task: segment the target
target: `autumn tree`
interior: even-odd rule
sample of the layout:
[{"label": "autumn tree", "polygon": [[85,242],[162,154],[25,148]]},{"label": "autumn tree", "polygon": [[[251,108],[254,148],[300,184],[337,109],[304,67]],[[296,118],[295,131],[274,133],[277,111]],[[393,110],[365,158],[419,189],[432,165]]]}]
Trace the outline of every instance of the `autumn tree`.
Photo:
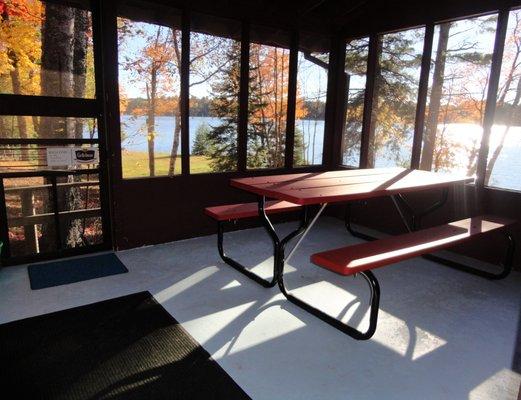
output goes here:
[{"label": "autumn tree", "polygon": [[223,171],[236,169],[237,151],[236,136],[237,138],[238,99],[240,75],[240,42],[233,39],[194,32],[190,38],[190,72],[189,89],[194,89],[205,86],[210,88],[211,93],[210,98],[195,99],[193,96],[190,100],[190,116],[205,111],[205,106],[209,107],[206,111],[206,115],[210,114],[221,121],[217,124],[212,124],[208,133],[207,157],[210,158],[210,167],[215,171]]},{"label": "autumn tree", "polygon": [[447,54],[447,48],[450,29],[450,23],[442,23],[440,27],[437,43],[431,90],[428,113],[426,119],[426,125],[424,130],[422,151],[420,165],[420,169],[430,171],[432,167],[436,139],[438,118],[440,110],[445,72],[445,66]]},{"label": "autumn tree", "polygon": [[[23,0],[12,0],[10,1],[0,1],[0,43],[3,43],[0,47],[0,84],[4,87],[3,91],[15,94],[39,94],[39,81],[38,77],[41,49],[39,45],[40,27],[42,20],[42,7],[40,2]],[[29,134],[26,118],[22,116],[17,116],[17,130],[20,138],[27,138]],[[22,159],[28,161],[28,152],[23,148],[21,154]]]},{"label": "autumn tree", "polygon": [[[315,160],[316,143],[319,135],[324,132],[325,110],[325,102],[327,91],[327,78],[329,63],[329,53],[311,53],[300,51],[297,70],[297,89],[296,110],[295,121],[296,119],[294,149],[294,165],[306,165],[313,164]],[[306,135],[308,140],[304,141],[304,135]]]},{"label": "autumn tree", "polygon": [[[266,167],[271,168],[283,167],[284,163],[284,154],[286,130],[286,118],[288,94],[289,50],[285,49],[257,44],[251,44],[250,49],[250,58],[252,62],[250,66],[250,89],[248,106],[250,115],[249,120],[248,153],[248,168]],[[297,104],[296,116],[303,114],[301,104]]]},{"label": "autumn tree", "polygon": [[343,159],[345,163],[353,163],[360,151],[360,146],[363,115],[365,96],[365,89],[361,84],[367,72],[367,61],[369,45],[369,38],[363,38],[349,41],[346,47],[346,53],[344,69],[348,86],[347,99],[342,145],[342,149]]},{"label": "autumn tree", "polygon": [[[149,175],[155,177],[155,139],[157,135],[156,128],[156,116],[160,108],[169,108],[173,111],[177,107],[173,102],[165,100],[166,95],[174,91],[176,80],[172,70],[177,68],[175,56],[175,50],[172,46],[173,36],[177,35],[177,31],[158,25],[135,23],[125,19],[119,19],[118,24],[119,31],[120,45],[124,47],[126,38],[143,40],[144,44],[135,53],[126,53],[121,63],[124,69],[128,71],[131,77],[130,81],[144,87],[146,99],[145,108],[134,108],[134,116],[145,116]],[[176,117],[176,125],[181,123]]]},{"label": "autumn tree", "polygon": [[[42,10],[41,3],[36,1],[16,0],[10,1],[0,1],[0,52],[0,84],[4,92],[16,94],[38,94],[38,80],[39,62],[42,48],[38,47],[42,17]],[[25,242],[28,248],[34,250],[37,246],[36,226],[29,224],[24,226]],[[22,213],[33,214],[33,192],[25,191],[20,194]],[[17,132],[19,138],[28,138],[29,134],[26,117],[17,115]],[[29,153],[26,148],[22,146],[20,153],[21,162],[30,162]],[[0,116],[0,137],[6,134],[7,130],[3,125],[4,117]],[[15,131],[10,134],[15,138]],[[36,121],[36,117],[32,120]]]},{"label": "autumn tree", "polygon": [[487,51],[481,44],[482,35],[493,34],[495,29],[496,16],[492,16],[440,24],[433,63],[433,70],[420,165],[420,169],[437,171],[457,168],[464,169],[468,175],[475,174],[481,137],[454,137],[449,128],[451,124],[466,123],[481,126],[483,121],[492,50]]},{"label": "autumn tree", "polygon": [[[135,39],[144,38],[146,44],[136,55],[124,51],[125,59],[122,65],[132,76],[132,82],[139,83],[145,81],[145,88],[147,101],[144,107],[133,107],[134,116],[146,115],[150,176],[155,175],[153,156],[154,152],[155,122],[155,116],[166,114],[171,115],[175,118],[172,133],[172,143],[169,160],[168,175],[175,175],[181,140],[181,126],[182,104],[179,100],[179,94],[181,75],[182,52],[181,31],[155,25],[139,23],[124,19],[119,19],[120,42],[128,41],[132,43]],[[190,43],[190,77],[189,88],[208,83],[230,61],[221,55],[222,38],[204,34],[192,33]]]},{"label": "autumn tree", "polygon": [[[89,15],[87,11],[52,3],[45,3],[43,23],[41,29],[41,61],[40,78],[41,94],[47,96],[70,97],[84,97],[86,92],[87,72],[87,51],[89,44]],[[70,118],[50,118],[46,117],[40,119],[38,128],[41,136],[47,135],[57,138],[81,138],[83,134],[83,125],[81,120]],[[58,202],[61,209],[75,210],[83,208],[83,198],[80,188],[72,187],[59,194]],[[84,245],[84,221],[76,219],[71,221],[64,227],[66,242],[68,247]],[[65,181],[74,182],[74,177],[69,177]]]},{"label": "autumn tree", "polygon": [[[502,79],[497,95],[497,109],[496,113],[502,112],[503,116],[502,121],[505,125],[502,131],[498,144],[491,154],[488,162],[485,180],[486,185],[490,184],[491,177],[499,157],[504,147],[506,140],[511,128],[515,122],[514,117],[519,107],[521,99],[521,11],[517,10],[510,13],[511,23],[505,45],[505,53],[503,59],[501,75]],[[519,118],[517,122],[519,125]]]}]

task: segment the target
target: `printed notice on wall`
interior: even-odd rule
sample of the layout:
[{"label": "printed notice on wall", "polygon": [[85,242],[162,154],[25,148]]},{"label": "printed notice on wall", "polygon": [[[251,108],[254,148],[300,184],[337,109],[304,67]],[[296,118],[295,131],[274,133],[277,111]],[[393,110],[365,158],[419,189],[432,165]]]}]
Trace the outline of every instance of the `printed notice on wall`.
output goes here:
[{"label": "printed notice on wall", "polygon": [[84,164],[97,164],[99,161],[99,156],[98,149],[92,147],[88,148],[76,147],[47,147],[47,165],[50,167],[69,167]]},{"label": "printed notice on wall", "polygon": [[50,167],[63,167],[72,165],[72,157],[71,148],[65,147],[66,148],[60,147],[47,147],[47,165]]}]

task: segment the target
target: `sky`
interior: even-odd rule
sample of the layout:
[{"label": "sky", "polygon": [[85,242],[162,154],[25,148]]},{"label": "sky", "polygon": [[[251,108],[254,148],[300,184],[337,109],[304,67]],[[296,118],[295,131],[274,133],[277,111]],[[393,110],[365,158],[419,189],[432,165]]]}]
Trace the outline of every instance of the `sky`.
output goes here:
[{"label": "sky", "polygon": [[[458,21],[452,28],[449,43],[449,48],[458,46],[464,42],[471,42],[476,44],[476,50],[491,53],[493,48],[494,38],[494,32],[482,32],[476,29],[475,22],[491,17],[485,16],[467,20]],[[145,85],[143,80],[133,81],[131,72],[124,69],[121,64],[124,59],[133,57],[145,46],[145,40],[141,37],[133,37],[126,40],[124,45],[120,47],[119,57],[120,61],[119,76],[120,84],[129,98],[140,97],[145,97]],[[327,84],[327,75],[323,69],[306,60],[300,53],[298,75],[300,93],[311,98],[316,98],[318,92],[324,92]],[[421,55],[423,47],[423,28],[418,28],[409,31],[410,37],[414,39],[413,52]],[[211,92],[211,81],[199,85],[191,86],[189,95],[199,97],[208,96]],[[356,76],[352,75],[350,89],[363,89],[365,85],[365,76]],[[149,35],[155,33],[157,26],[146,23],[133,23]],[[433,59],[435,55],[437,40],[440,26],[436,26],[433,49]],[[408,71],[418,79],[419,77],[419,66],[416,70]],[[173,90],[171,95],[176,95]],[[195,78],[191,75],[191,80]],[[490,25],[494,27],[494,23]]]},{"label": "sky", "polygon": [[[140,36],[135,36],[131,38],[126,38],[124,43],[120,44],[119,53],[119,78],[120,86],[123,87],[128,98],[145,97],[145,84],[143,80],[135,82],[134,74],[123,67],[124,60],[129,58],[131,59],[136,57],[146,44],[145,39]],[[324,69],[304,59],[302,52],[299,55],[299,81],[302,92],[307,94],[311,97],[315,98],[317,92],[324,92],[327,84],[327,75]],[[190,95],[198,97],[208,96],[211,92],[211,81],[190,87]],[[158,26],[139,22],[134,24],[135,27],[141,29],[148,35],[154,35]],[[191,81],[196,81],[197,77],[191,76]],[[174,90],[171,95],[175,95]]]}]

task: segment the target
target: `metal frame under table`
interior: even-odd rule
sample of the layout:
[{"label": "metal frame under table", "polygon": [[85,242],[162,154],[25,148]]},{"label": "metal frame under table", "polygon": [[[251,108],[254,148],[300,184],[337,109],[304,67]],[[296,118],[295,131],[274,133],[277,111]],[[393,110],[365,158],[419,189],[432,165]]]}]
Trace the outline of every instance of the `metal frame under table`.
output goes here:
[{"label": "metal frame under table", "polygon": [[[369,338],[374,334],[378,312],[380,293],[378,281],[371,271],[358,272],[369,285],[371,310],[369,327],[366,332],[361,332],[317,309],[289,292],[284,283],[284,267],[329,203],[345,203],[379,197],[390,196],[403,221],[408,226],[403,209],[407,204],[402,194],[431,189],[440,189],[443,197],[417,215],[413,213],[413,224],[416,228],[419,219],[432,212],[445,204],[449,187],[473,182],[473,178],[440,174],[426,171],[397,168],[376,168],[372,169],[346,170],[311,173],[302,173],[232,179],[230,185],[257,195],[259,216],[265,229],[273,242],[275,262],[273,281],[277,283],[280,290],[289,301],[316,316],[322,320],[356,339],[364,340]],[[278,235],[265,211],[267,198],[289,201],[304,206],[302,222],[297,230],[282,238]],[[298,237],[299,239],[286,256],[286,248],[289,242]],[[309,218],[311,206],[320,206],[313,218]],[[356,233],[351,226],[346,218],[346,226],[351,233]]]}]

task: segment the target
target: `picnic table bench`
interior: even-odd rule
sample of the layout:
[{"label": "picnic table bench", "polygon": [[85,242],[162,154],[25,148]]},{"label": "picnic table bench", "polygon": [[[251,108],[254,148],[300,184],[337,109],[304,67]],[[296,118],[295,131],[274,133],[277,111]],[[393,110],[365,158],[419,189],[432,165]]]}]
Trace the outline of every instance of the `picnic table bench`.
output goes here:
[{"label": "picnic table bench", "polygon": [[[218,221],[218,243],[219,253],[225,262],[265,286],[272,286],[276,284],[289,301],[356,339],[370,339],[376,330],[380,297],[380,285],[371,270],[450,247],[496,231],[502,231],[507,239],[507,248],[502,271],[498,273],[476,270],[470,266],[451,263],[465,271],[477,273],[490,279],[500,279],[506,277],[511,270],[514,248],[514,240],[506,228],[514,224],[515,220],[489,215],[477,216],[425,229],[418,229],[420,218],[443,206],[447,199],[447,192],[450,187],[472,182],[473,178],[444,175],[425,171],[396,168],[373,169],[293,174],[232,179],[230,185],[258,195],[258,203],[252,203],[206,208],[205,213]],[[360,275],[366,280],[370,288],[370,318],[368,330],[362,332],[329,315],[290,293],[284,285],[284,267],[306,235],[329,203],[343,203],[383,196],[390,196],[407,229],[407,233],[367,242],[324,251],[311,255],[311,260],[314,264],[345,276]],[[274,268],[272,281],[268,281],[258,276],[225,255],[222,247],[223,235],[221,221],[245,218],[259,217],[273,242]],[[301,219],[298,228],[284,238],[280,239],[267,215],[279,212],[294,211],[301,208]],[[424,210],[417,211],[407,203],[404,194],[427,189],[442,189],[442,198]],[[301,236],[286,257],[285,252],[286,245],[297,236]],[[310,219],[309,207],[319,205],[319,211]],[[349,223],[346,219],[346,228],[354,233]],[[266,198],[274,198],[279,202],[269,202]]]}]

